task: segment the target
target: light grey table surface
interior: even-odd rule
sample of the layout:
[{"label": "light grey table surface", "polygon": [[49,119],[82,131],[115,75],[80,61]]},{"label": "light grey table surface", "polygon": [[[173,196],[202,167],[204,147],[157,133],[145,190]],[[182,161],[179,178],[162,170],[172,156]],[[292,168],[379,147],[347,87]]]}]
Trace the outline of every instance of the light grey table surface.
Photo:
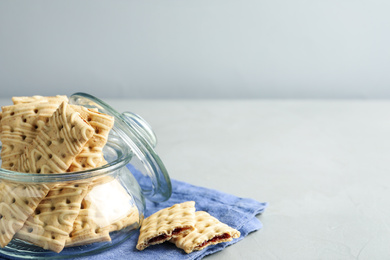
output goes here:
[{"label": "light grey table surface", "polygon": [[[269,202],[269,206],[259,218],[265,226],[245,239],[206,259],[390,259],[389,243],[390,239],[390,101],[300,100],[289,101],[243,100],[118,100],[104,100],[121,112],[130,111],[141,115],[153,128],[158,138],[157,150],[172,178],[230,193],[239,196]],[[10,104],[9,100],[0,99],[1,105]]]}]

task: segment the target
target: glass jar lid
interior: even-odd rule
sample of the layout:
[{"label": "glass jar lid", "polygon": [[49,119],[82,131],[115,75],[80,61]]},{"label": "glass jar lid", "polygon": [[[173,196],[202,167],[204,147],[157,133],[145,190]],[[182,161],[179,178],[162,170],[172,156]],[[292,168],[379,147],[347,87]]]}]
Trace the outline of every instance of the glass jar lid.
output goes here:
[{"label": "glass jar lid", "polygon": [[130,112],[119,113],[114,109],[103,101],[91,95],[84,93],[75,93],[69,98],[69,103],[84,106],[88,108],[97,108],[99,112],[113,116],[115,119],[115,123],[110,134],[112,138],[124,143],[130,148],[128,154],[124,156],[131,160],[127,166],[139,183],[142,192],[145,197],[151,201],[156,202],[161,202],[167,200],[171,195],[172,191],[171,182],[167,171],[164,165],[154,149],[157,142],[156,136],[148,123],[138,115]]}]

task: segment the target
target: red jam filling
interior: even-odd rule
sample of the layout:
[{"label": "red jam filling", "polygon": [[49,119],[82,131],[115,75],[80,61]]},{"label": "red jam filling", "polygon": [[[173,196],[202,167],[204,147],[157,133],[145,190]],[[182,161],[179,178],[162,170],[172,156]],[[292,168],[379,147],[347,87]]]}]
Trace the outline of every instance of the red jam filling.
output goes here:
[{"label": "red jam filling", "polygon": [[[156,243],[156,242],[164,240],[169,237],[167,234],[164,234],[160,235],[149,240],[148,243],[149,244]],[[176,235],[184,230],[189,229],[187,228],[177,228],[172,231],[172,235]]]},{"label": "red jam filling", "polygon": [[228,233],[224,233],[223,235],[213,237],[213,238],[209,240],[204,242],[197,247],[200,248],[201,248],[208,245],[208,244],[217,242],[221,240],[229,239],[231,237]]},{"label": "red jam filling", "polygon": [[163,234],[161,235],[160,235],[149,240],[148,243],[149,244],[154,243],[165,239],[169,236],[167,234]]},{"label": "red jam filling", "polygon": [[176,235],[182,231],[186,229],[189,229],[187,228],[177,228],[173,230],[172,235]]}]

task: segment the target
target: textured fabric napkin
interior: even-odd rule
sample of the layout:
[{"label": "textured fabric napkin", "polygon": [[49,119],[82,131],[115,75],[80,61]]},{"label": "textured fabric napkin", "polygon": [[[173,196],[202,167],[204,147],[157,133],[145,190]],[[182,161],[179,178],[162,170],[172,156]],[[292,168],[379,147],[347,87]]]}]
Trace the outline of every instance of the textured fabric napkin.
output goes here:
[{"label": "textured fabric napkin", "polygon": [[[192,185],[187,183],[175,180],[172,180],[172,195],[170,199],[162,203],[153,203],[146,200],[146,207],[145,218],[157,211],[175,204],[187,201],[195,201],[196,211],[202,210],[207,212],[218,219],[222,222],[240,231],[242,236],[232,241],[210,246],[203,250],[187,254],[182,249],[178,249],[174,244],[167,242],[157,245],[149,247],[142,251],[137,251],[136,246],[139,233],[137,233],[128,240],[118,246],[94,256],[82,257],[77,259],[99,260],[116,259],[167,259],[171,260],[178,259],[200,259],[223,249],[227,246],[235,243],[241,240],[250,233],[261,228],[262,224],[255,216],[263,212],[268,203],[261,203],[255,200],[247,198],[240,198],[233,195],[214,190]],[[130,169],[137,178],[137,172],[132,168]]]}]

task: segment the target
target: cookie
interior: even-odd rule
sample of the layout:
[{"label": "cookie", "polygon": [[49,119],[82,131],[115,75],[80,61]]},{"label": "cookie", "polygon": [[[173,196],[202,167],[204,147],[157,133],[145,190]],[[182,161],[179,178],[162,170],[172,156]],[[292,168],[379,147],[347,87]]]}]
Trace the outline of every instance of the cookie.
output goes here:
[{"label": "cookie", "polygon": [[[74,223],[73,228],[66,241],[65,247],[71,247],[94,243],[99,242],[104,242],[111,241],[108,230],[101,230],[98,223],[101,223],[102,213],[97,207],[93,205],[93,201],[89,193],[85,197],[82,202],[80,211]],[[90,192],[96,186],[101,185],[108,182],[113,180],[112,176],[100,176],[92,179],[90,184],[88,187],[88,192]],[[103,160],[97,167],[108,163],[103,159]],[[102,198],[107,194],[101,194]]]},{"label": "cookie", "polygon": [[91,125],[94,130],[94,134],[82,149],[81,151],[72,162],[70,166],[67,170],[67,172],[81,171],[98,167],[104,159],[103,154],[103,148],[107,141],[109,133],[114,124],[114,119],[113,117],[99,112],[92,109],[88,109],[81,106],[71,105],[72,108],[77,112]]},{"label": "cookie", "polygon": [[171,239],[170,242],[174,243],[177,247],[183,249],[186,253],[190,253],[196,250],[201,250],[208,246],[224,242],[230,241],[234,238],[238,238],[240,236],[240,232],[232,228],[216,219],[206,212],[202,211],[198,211],[194,213],[196,222],[195,226],[195,230],[191,232],[186,235],[181,235],[177,237]]},{"label": "cookie", "polygon": [[0,247],[5,247],[12,239],[15,233],[19,231],[23,226],[26,220],[34,211],[40,202],[54,185],[50,184],[26,184],[2,181],[0,184],[0,242]]},{"label": "cookie", "polygon": [[101,218],[100,211],[97,211],[95,207],[91,206],[92,201],[85,199],[82,202],[80,211],[74,223],[72,230],[67,239],[65,246],[68,247],[78,246],[92,243],[101,242],[111,241],[108,230],[102,230],[97,223],[99,223],[98,218]]},{"label": "cookie", "polygon": [[94,186],[84,199],[82,203],[83,206],[74,224],[73,230],[70,235],[68,240],[65,246],[77,246],[97,242],[110,241],[109,232],[115,231],[134,225],[134,228],[138,228],[139,224],[139,214],[137,208],[132,203],[132,198],[127,192],[117,179],[103,178],[109,181],[104,183],[100,182],[97,186]]},{"label": "cookie", "polygon": [[190,232],[195,229],[195,201],[189,201],[180,204],[176,204],[168,208],[163,209],[153,214],[144,220],[141,227],[138,242],[136,246],[137,250],[143,250],[147,247],[151,245],[159,244],[169,240],[173,237],[184,235]]},{"label": "cookie", "polygon": [[62,251],[70,232],[72,231],[74,222],[80,211],[82,201],[86,195],[88,190],[89,182],[76,181],[72,183],[59,185],[51,189],[47,195],[39,204],[32,215],[27,220],[19,231],[15,235],[15,237],[31,243],[41,247],[44,249],[51,250],[58,253]]},{"label": "cookie", "polygon": [[35,102],[39,101],[40,102],[49,102],[53,101],[56,102],[61,103],[64,101],[68,102],[68,100],[67,96],[63,95],[58,95],[49,97],[36,95],[34,96],[28,96],[12,97],[12,100],[14,104],[22,104]]},{"label": "cookie", "polygon": [[52,101],[54,102],[36,102],[7,106],[2,107],[3,111],[1,123],[2,129],[1,135],[2,147],[1,153],[2,161],[1,167],[5,169],[11,170],[20,156],[20,155],[24,153],[25,148],[35,139],[38,133],[48,121],[61,103]]},{"label": "cookie", "polygon": [[91,138],[94,132],[93,128],[76,112],[64,101],[49,119],[48,123],[43,126],[41,130],[33,141],[26,149],[17,161],[12,170],[30,173],[58,173],[65,172],[69,167],[71,163],[80,152],[89,139]]}]

